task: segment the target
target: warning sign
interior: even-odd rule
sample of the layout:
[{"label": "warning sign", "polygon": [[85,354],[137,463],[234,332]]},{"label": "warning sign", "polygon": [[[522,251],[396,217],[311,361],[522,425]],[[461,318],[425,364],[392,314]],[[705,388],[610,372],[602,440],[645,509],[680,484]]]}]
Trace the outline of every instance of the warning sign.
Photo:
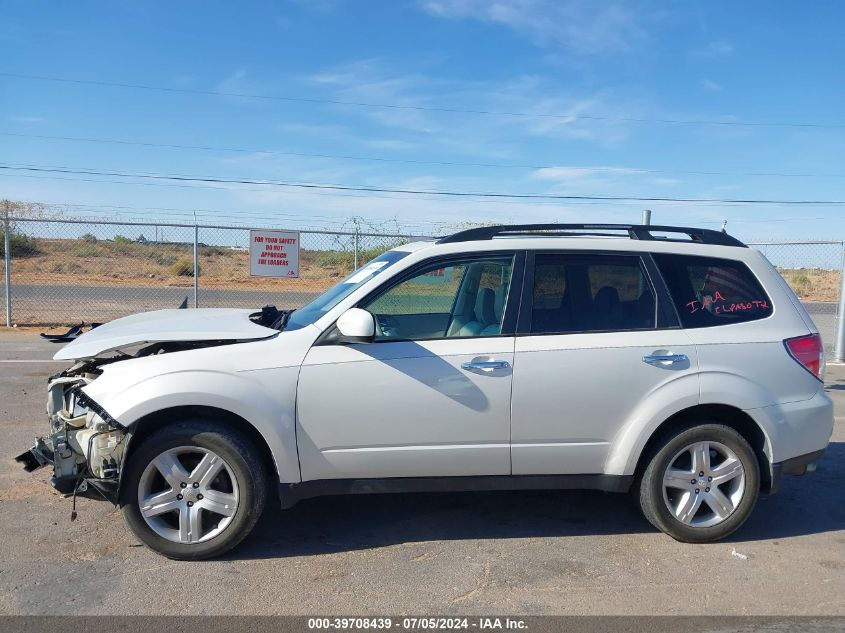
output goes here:
[{"label": "warning sign", "polygon": [[271,277],[299,278],[300,232],[291,231],[254,229],[250,231],[250,245],[249,249],[250,261],[250,276]]}]

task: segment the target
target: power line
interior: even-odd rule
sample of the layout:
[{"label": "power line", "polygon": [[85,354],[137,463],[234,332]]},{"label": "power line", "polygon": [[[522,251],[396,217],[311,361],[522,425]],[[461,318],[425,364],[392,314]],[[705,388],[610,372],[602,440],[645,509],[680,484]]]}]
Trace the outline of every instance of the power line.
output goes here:
[{"label": "power line", "polygon": [[575,200],[618,201],[744,204],[813,205],[845,205],[845,200],[808,200],[736,199],[648,196],[572,195],[557,194],[482,192],[411,189],[335,184],[300,183],[269,180],[190,176],[124,172],[77,168],[25,166],[4,164],[0,166],[4,170],[131,178],[155,180],[225,184],[243,184],[314,190],[346,191],[469,198]]},{"label": "power line", "polygon": [[830,124],[795,122],[750,122],[698,119],[687,119],[624,117],[554,113],[541,113],[476,109],[353,101],[321,98],[284,95],[274,95],[169,87],[144,84],[46,76],[6,72],[0,72],[0,76],[37,81],[134,89],[171,93],[248,98],[275,101],[337,105],[346,106],[446,113],[535,118],[546,118],[570,120],[586,120],[639,123],[682,125],[703,125],[753,127],[820,128],[836,129],[845,128],[845,124],[838,123]]},{"label": "power line", "polygon": [[[227,187],[217,186],[206,184],[182,184],[155,182],[137,182],[122,180],[108,180],[89,178],[80,178],[26,174],[0,173],[0,177],[10,178],[14,177],[39,180],[50,180],[112,184],[153,187],[169,187],[195,189],[195,188],[210,189],[221,191],[230,191]],[[311,195],[331,197],[343,197],[363,199],[370,199],[374,197],[380,200],[384,199],[407,200],[407,196],[380,194],[366,194],[358,192],[336,192],[328,193],[315,190],[306,190],[302,192]],[[526,204],[525,201],[516,201],[504,199],[467,199],[468,202],[483,204]],[[435,198],[423,196],[415,196],[419,199],[437,202],[447,202],[442,198]],[[266,190],[241,186],[237,191],[259,192]],[[532,201],[531,206],[557,205],[553,202]],[[581,204],[601,204],[597,201],[576,200],[569,202]],[[617,204],[631,204],[623,201]]]},{"label": "power line", "polygon": [[[340,224],[350,221],[348,216],[330,216],[308,213],[295,214],[263,209],[265,210],[239,209],[235,211],[222,209],[191,208],[118,205],[110,204],[88,203],[42,202],[44,206],[53,209],[71,208],[96,212],[114,210],[118,212],[127,211],[166,211],[170,215],[182,217],[207,217],[214,218],[225,217],[241,219],[272,221],[281,218],[287,218],[304,221],[323,220],[319,223],[328,227],[329,223]],[[420,228],[427,226],[439,226],[443,222],[403,222],[401,226]],[[392,219],[381,219],[369,217],[356,216],[362,223],[373,225],[392,221]]]},{"label": "power line", "polygon": [[[175,216],[191,219],[204,219],[219,223],[222,217],[237,218],[225,224],[233,229],[253,228],[259,225],[278,226],[278,218],[285,217],[308,224],[297,224],[301,231],[347,229],[351,219],[345,216],[333,217],[331,222],[313,222],[314,215],[308,217],[272,211],[250,211],[245,215],[239,211],[236,217],[231,211],[198,208],[192,209],[165,207],[142,207],[122,205],[87,203],[41,202],[40,204],[49,209],[64,211],[71,208],[94,213],[94,215],[77,215],[70,219],[85,219],[93,222],[104,219],[112,221],[141,222],[152,224],[159,222],[171,222]],[[402,222],[397,218],[369,218],[356,216],[358,220],[368,225],[371,231],[394,231],[398,233],[413,233],[418,236],[438,234],[456,225],[454,218],[425,222]],[[827,221],[841,218],[829,216],[817,217],[768,218],[746,219],[732,219],[730,224],[741,224],[752,225],[775,222],[814,221]],[[123,215],[124,210],[137,211],[169,211],[168,217],[141,215]],[[702,220],[692,220],[695,225],[722,224],[722,221]],[[119,211],[112,215],[101,215],[109,209]],[[396,227],[384,228],[388,223],[395,223]],[[50,218],[51,221],[60,221],[62,218]],[[268,212],[272,215],[261,215]]]},{"label": "power line", "polygon": [[[7,132],[0,132],[0,135],[13,137],[134,146],[169,149],[210,151],[287,156],[314,158],[444,166],[511,169],[552,169],[562,167],[559,165],[543,165],[488,163],[411,159],[301,152],[216,146],[150,142],[119,139],[47,135]],[[699,175],[770,177],[820,178],[845,178],[845,174],[788,173],[778,172],[738,172],[652,169],[643,168],[590,166],[574,166],[565,168],[572,171],[617,173],[621,171],[635,173]]]},{"label": "power line", "polygon": [[[227,188],[200,184],[177,184],[123,181],[24,174],[0,173],[1,178],[23,178],[41,180],[51,180],[114,184],[137,186],[175,187],[184,188],[204,188],[227,191]],[[555,201],[530,200],[486,199],[467,198],[462,201],[475,204],[518,205],[522,207],[548,207],[560,209],[560,203]],[[308,190],[302,193],[333,198],[337,197],[354,198],[365,200],[407,200],[407,196],[383,194],[362,194],[354,192],[334,192],[330,193]],[[638,201],[615,201],[569,200],[568,204],[582,206],[600,205],[604,207],[611,206],[639,206]],[[418,199],[443,204],[450,202],[448,198],[436,197],[414,196]],[[736,206],[736,203],[701,202],[697,204],[719,208],[726,206]],[[671,208],[687,204],[686,202],[660,201],[661,208]],[[263,191],[262,189],[248,188],[240,188],[236,191]],[[714,224],[721,224],[722,220],[708,222]],[[837,218],[809,218],[813,219],[839,219]],[[428,224],[440,225],[439,221]],[[774,207],[781,206],[773,202]]]}]

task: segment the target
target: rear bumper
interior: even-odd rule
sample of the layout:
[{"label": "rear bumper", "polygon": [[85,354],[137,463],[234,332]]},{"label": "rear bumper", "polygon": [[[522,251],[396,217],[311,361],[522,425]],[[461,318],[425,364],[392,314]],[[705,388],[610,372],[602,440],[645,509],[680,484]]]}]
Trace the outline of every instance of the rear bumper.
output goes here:
[{"label": "rear bumper", "polygon": [[834,424],[833,402],[820,386],[818,392],[810,399],[745,410],[763,431],[767,440],[767,456],[772,464],[785,463],[803,458],[826,448],[832,435]]},{"label": "rear bumper", "polygon": [[770,490],[771,494],[778,491],[783,475],[802,475],[815,471],[817,463],[823,455],[824,450],[820,450],[795,457],[776,463],[772,464],[772,477]]}]

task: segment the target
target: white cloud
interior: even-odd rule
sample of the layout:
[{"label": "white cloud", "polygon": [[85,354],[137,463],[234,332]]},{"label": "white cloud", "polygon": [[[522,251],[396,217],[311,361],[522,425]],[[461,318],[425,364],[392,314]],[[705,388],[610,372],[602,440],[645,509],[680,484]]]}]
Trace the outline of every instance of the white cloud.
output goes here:
[{"label": "white cloud", "polygon": [[681,183],[682,181],[678,179],[661,177],[657,177],[655,178],[651,178],[650,182],[657,185],[667,186],[671,186],[676,185]]},{"label": "white cloud", "polygon": [[293,4],[298,5],[306,9],[313,10],[324,13],[332,11],[339,3],[339,0],[287,0]]},{"label": "white cloud", "polygon": [[704,90],[712,92],[717,92],[722,90],[722,86],[716,82],[710,79],[705,78],[700,80],[699,84]]},{"label": "white cloud", "polygon": [[405,140],[395,139],[368,139],[363,142],[369,146],[374,148],[390,150],[399,150],[412,149],[418,146],[416,144]]},{"label": "white cloud", "polygon": [[12,122],[29,124],[42,123],[45,119],[41,117],[33,116],[11,116],[6,119]]},{"label": "white cloud", "polygon": [[[406,141],[418,146],[422,143],[454,152],[486,156],[491,159],[505,159],[513,156],[514,143],[528,136],[540,139],[585,140],[605,145],[615,144],[626,137],[628,126],[615,118],[643,115],[630,99],[623,101],[609,91],[587,95],[575,95],[549,77],[529,75],[503,81],[453,80],[418,73],[410,74],[392,69],[389,64],[376,59],[369,59],[319,71],[305,78],[306,82],[319,87],[332,99],[359,103],[396,105],[401,107],[344,107],[343,114],[365,117],[377,125],[406,132],[406,138],[391,136],[392,143]],[[476,109],[489,114],[477,114]]]},{"label": "white cloud", "polygon": [[531,178],[553,183],[553,190],[595,194],[615,194],[619,193],[630,194],[639,190],[641,185],[652,185],[660,187],[668,187],[681,184],[680,180],[657,175],[647,169],[613,166],[554,166],[534,170],[531,174]]},{"label": "white cloud", "polygon": [[606,166],[592,167],[555,166],[541,168],[532,172],[532,177],[537,179],[560,182],[581,182],[589,180],[595,180],[605,175],[617,175],[622,174],[627,175],[638,173],[637,169],[622,167],[604,167]]},{"label": "white cloud", "polygon": [[229,94],[222,98],[243,103],[255,103],[264,102],[267,100],[246,96],[239,96],[237,95],[267,94],[267,88],[262,86],[257,88],[254,81],[250,82],[248,78],[248,72],[244,69],[240,69],[227,76],[216,85],[215,91]]},{"label": "white cloud", "polygon": [[629,5],[616,2],[580,0],[423,0],[420,5],[431,15],[451,19],[471,19],[505,26],[526,37],[539,46],[551,48],[562,48],[579,55],[593,55],[631,51],[646,39],[646,32],[641,23],[641,18],[632,11]]},{"label": "white cloud", "polygon": [[708,42],[703,46],[690,51],[693,55],[701,57],[725,57],[731,55],[734,50],[734,46],[728,42],[723,40],[713,40]]},{"label": "white cloud", "polygon": [[[265,208],[269,211],[277,209],[295,209],[305,217],[314,214],[314,218],[336,217],[335,227],[354,216],[363,217],[372,226],[394,231],[398,228],[403,231],[434,233],[445,233],[454,228],[469,223],[500,222],[534,222],[621,221],[628,217],[629,213],[618,209],[603,208],[598,212],[594,206],[548,202],[526,202],[501,200],[459,199],[433,196],[423,197],[394,194],[361,194],[334,192],[306,192],[269,188],[265,190],[247,189],[233,189],[229,192],[247,208]],[[393,180],[385,185],[393,188],[436,189],[438,181],[426,179]]]}]

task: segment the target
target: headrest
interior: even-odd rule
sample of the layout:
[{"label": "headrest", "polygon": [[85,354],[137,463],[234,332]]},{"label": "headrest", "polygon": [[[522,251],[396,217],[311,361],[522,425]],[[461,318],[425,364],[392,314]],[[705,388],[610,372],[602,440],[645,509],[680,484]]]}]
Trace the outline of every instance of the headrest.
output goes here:
[{"label": "headrest", "polygon": [[497,318],[494,310],[496,296],[495,291],[489,288],[484,288],[479,290],[476,300],[475,311],[476,319],[485,325],[497,322]]},{"label": "headrest", "polygon": [[509,284],[506,282],[499,285],[496,291],[495,296],[494,310],[498,321],[502,320]]},{"label": "headrest", "polygon": [[618,291],[615,287],[605,286],[598,290],[594,299],[594,307],[598,309],[610,309],[619,304],[619,295]]}]

